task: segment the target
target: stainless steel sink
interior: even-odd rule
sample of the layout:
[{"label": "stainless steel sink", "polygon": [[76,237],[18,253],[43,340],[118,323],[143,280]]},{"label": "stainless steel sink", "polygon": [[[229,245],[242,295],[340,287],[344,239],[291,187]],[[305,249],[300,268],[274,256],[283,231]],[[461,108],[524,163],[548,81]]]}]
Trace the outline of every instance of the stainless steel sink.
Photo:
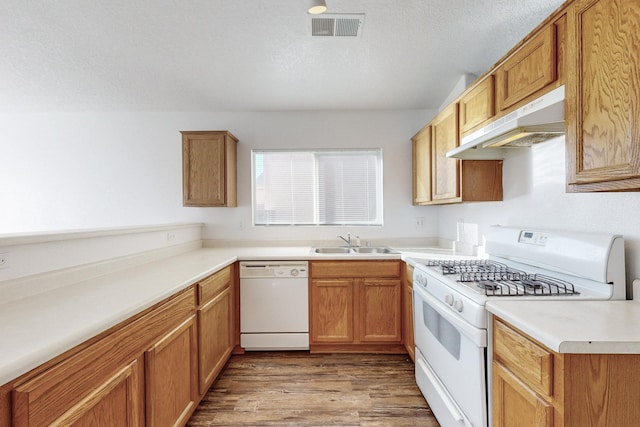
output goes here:
[{"label": "stainless steel sink", "polygon": [[387,247],[358,247],[353,249],[358,253],[377,254],[387,254],[398,253]]},{"label": "stainless steel sink", "polygon": [[393,254],[398,253],[387,247],[324,247],[320,248],[314,248],[313,252],[320,254]]},{"label": "stainless steel sink", "polygon": [[351,249],[347,247],[325,247],[321,248],[315,248],[314,252],[320,254],[344,254],[353,253]]}]

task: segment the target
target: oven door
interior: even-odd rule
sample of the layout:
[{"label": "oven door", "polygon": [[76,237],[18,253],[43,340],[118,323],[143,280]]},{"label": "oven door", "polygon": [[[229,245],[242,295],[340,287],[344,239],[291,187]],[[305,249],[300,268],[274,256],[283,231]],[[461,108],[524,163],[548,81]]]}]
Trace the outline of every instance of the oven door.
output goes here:
[{"label": "oven door", "polygon": [[469,426],[480,427],[487,426],[486,357],[486,330],[476,328],[459,317],[446,305],[428,293],[420,286],[414,286],[414,327],[416,351],[416,380],[422,392],[439,422],[443,427],[456,426]]}]

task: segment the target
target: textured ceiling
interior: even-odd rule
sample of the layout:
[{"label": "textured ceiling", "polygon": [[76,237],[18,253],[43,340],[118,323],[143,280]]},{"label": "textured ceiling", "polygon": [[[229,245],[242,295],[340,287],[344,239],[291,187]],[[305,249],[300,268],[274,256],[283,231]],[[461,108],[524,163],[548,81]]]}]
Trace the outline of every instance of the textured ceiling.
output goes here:
[{"label": "textured ceiling", "polygon": [[0,111],[261,111],[359,109],[409,109],[438,108],[463,73],[482,74],[564,1],[561,0],[327,0],[329,13],[366,13],[361,38],[312,37],[304,0],[3,0],[0,5]]}]

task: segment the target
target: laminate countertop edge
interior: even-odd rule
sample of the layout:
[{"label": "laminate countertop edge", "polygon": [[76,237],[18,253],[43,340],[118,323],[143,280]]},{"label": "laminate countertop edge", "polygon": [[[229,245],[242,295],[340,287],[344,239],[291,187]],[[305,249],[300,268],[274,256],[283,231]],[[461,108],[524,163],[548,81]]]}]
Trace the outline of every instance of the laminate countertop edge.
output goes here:
[{"label": "laminate countertop edge", "polygon": [[486,306],[487,310],[557,353],[604,354],[640,354],[640,301],[612,301],[508,300],[488,300]]}]

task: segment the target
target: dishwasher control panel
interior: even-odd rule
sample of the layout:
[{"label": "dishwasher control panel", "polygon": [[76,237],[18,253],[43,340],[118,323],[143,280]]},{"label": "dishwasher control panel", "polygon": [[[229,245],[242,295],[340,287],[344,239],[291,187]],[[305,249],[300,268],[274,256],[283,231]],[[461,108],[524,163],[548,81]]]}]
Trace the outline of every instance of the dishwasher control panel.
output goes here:
[{"label": "dishwasher control panel", "polygon": [[294,278],[304,278],[308,277],[308,262],[274,262],[254,261],[240,262],[240,278],[280,277],[285,278],[289,277]]}]

